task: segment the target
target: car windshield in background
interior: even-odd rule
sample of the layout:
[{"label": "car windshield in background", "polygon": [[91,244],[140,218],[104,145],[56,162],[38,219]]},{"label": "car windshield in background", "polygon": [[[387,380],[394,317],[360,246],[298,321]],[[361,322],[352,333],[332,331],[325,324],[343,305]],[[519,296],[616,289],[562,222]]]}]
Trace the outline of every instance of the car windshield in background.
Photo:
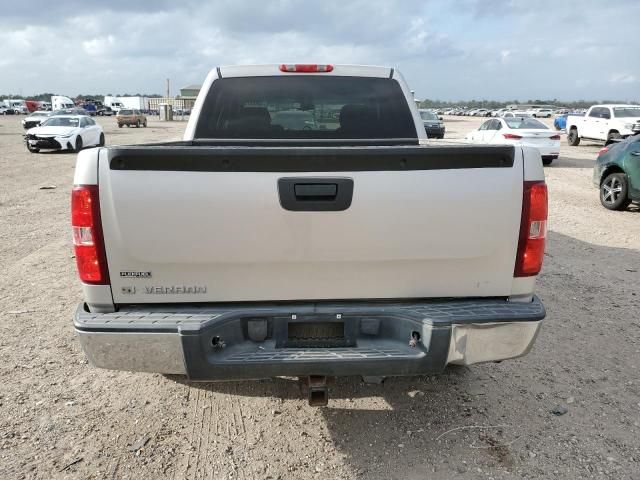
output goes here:
[{"label": "car windshield in background", "polygon": [[131,110],[120,110],[119,113],[119,115],[133,115],[133,111]]},{"label": "car windshield in background", "polygon": [[432,112],[428,111],[420,111],[420,116],[422,120],[431,121],[437,121],[439,120],[437,116]]},{"label": "car windshield in background", "polygon": [[508,118],[504,119],[510,129],[548,129],[548,127],[539,121],[532,118],[525,118],[515,117],[513,118]]},{"label": "car windshield in background", "polygon": [[86,115],[87,113],[84,109],[76,108],[69,108],[67,109],[63,109],[57,110],[52,113],[53,116],[60,115],[72,115],[70,114],[79,115]]},{"label": "car windshield in background", "polygon": [[78,127],[79,123],[79,118],[57,117],[52,117],[47,120],[40,125],[45,126],[55,126],[74,127]]},{"label": "car windshield in background", "polygon": [[256,77],[221,79],[214,82],[206,98],[197,124],[195,137],[201,139],[368,139],[416,138],[417,134],[412,115],[398,82],[388,78],[351,77],[301,75],[294,76]]},{"label": "car windshield in background", "polygon": [[615,118],[635,117],[640,117],[640,106],[638,107],[613,107],[614,113]]}]

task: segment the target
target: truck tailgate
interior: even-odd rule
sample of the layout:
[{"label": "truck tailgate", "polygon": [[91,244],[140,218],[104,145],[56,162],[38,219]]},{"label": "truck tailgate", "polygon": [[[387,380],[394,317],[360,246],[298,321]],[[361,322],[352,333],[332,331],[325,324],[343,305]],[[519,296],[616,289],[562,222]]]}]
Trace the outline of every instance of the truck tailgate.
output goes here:
[{"label": "truck tailgate", "polygon": [[[118,147],[101,150],[98,170],[103,230],[113,297],[116,304],[149,303],[326,299],[509,296],[511,289],[521,216],[523,167],[522,150],[507,146],[323,147],[294,148],[175,146]],[[322,208],[332,190],[352,187],[349,202],[332,209]],[[303,210],[286,207],[287,184]],[[308,202],[319,203],[320,209],[311,209]]]}]

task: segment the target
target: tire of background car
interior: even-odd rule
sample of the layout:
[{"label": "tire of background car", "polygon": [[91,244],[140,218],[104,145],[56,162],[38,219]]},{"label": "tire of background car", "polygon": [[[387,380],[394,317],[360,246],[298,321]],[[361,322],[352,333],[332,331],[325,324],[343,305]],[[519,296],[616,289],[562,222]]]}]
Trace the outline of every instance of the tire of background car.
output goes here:
[{"label": "tire of background car", "polygon": [[146,128],[147,126],[147,121],[146,118],[143,124],[143,127]]},{"label": "tire of background car", "polygon": [[578,136],[578,132],[576,128],[572,128],[567,136],[567,140],[569,145],[574,146],[578,146],[580,142],[580,137]]},{"label": "tire of background car", "polygon": [[532,114],[533,119],[534,118],[537,118],[536,114]]},{"label": "tire of background car", "polygon": [[75,144],[75,148],[74,146],[73,152],[77,152],[76,153],[81,151],[83,146],[82,138],[79,135],[76,139]]},{"label": "tire of background car", "polygon": [[137,120],[136,121],[136,128],[140,128],[141,123],[139,119]]},{"label": "tire of background car", "polygon": [[609,145],[609,144],[613,143],[614,140],[618,139],[622,138],[621,137],[620,133],[616,132],[610,132],[607,137],[607,141],[605,142],[605,146]]},{"label": "tire of background car", "polygon": [[626,174],[617,172],[608,175],[601,184],[600,189],[600,200],[602,205],[609,210],[624,210],[632,202],[628,197],[628,184]]},{"label": "tire of background car", "polygon": [[118,124],[118,128],[122,128],[123,126],[123,124]]},{"label": "tire of background car", "polygon": [[29,152],[33,153],[37,153],[41,150],[39,148],[33,147],[27,143],[27,147]]},{"label": "tire of background car", "polygon": [[99,138],[99,142],[100,143],[97,145],[101,147],[105,145],[105,138],[104,133],[101,133]]},{"label": "tire of background car", "polygon": [[547,166],[551,164],[552,163],[554,159],[552,158],[543,158],[542,161],[543,165]]}]

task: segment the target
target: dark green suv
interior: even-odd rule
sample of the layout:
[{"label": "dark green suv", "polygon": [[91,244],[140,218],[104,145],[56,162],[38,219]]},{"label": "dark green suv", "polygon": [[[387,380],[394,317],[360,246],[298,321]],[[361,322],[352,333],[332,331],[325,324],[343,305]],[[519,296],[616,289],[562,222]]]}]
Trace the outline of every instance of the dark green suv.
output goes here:
[{"label": "dark green suv", "polygon": [[640,202],[640,134],[610,145],[600,150],[594,169],[593,178],[594,184],[600,189],[600,201],[605,208],[612,210],[624,210],[632,201]]}]

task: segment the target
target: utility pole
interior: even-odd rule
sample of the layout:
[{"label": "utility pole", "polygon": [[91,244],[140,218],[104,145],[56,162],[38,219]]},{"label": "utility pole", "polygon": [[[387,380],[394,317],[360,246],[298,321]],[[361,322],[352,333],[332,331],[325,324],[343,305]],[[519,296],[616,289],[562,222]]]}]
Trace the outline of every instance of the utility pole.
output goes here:
[{"label": "utility pole", "polygon": [[169,98],[170,96],[170,80],[168,77],[166,80],[166,97]]}]

